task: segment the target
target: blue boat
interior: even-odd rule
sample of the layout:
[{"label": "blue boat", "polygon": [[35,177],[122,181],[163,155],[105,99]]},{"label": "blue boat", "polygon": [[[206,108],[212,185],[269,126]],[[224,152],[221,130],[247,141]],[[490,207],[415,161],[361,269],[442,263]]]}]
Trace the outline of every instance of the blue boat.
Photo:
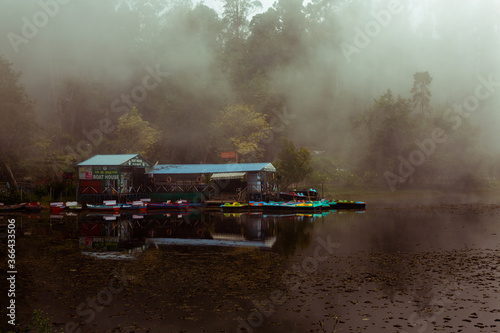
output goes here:
[{"label": "blue boat", "polygon": [[140,201],[135,201],[133,202],[129,202],[125,204],[119,204],[121,210],[144,211],[148,210],[147,209],[147,205],[144,202]]},{"label": "blue boat", "polygon": [[183,211],[188,210],[189,206],[189,204],[185,203],[173,203],[169,201],[167,202],[147,202],[147,209],[153,209],[170,210],[174,210]]}]

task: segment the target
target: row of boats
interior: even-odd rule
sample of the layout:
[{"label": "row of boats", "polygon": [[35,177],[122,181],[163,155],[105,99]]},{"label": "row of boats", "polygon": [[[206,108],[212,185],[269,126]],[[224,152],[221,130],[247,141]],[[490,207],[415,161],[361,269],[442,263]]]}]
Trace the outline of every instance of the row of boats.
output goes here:
[{"label": "row of boats", "polygon": [[[116,200],[107,200],[102,203],[104,204],[86,204],[85,208],[91,211],[111,212],[115,212],[127,210],[134,211],[160,210],[183,211],[188,210],[189,206],[188,202],[184,200],[173,202],[169,201],[165,202],[153,202],[143,199],[143,200],[124,203],[117,203]],[[80,210],[84,207],[76,202],[69,202],[65,203],[61,202],[54,202],[50,204],[51,213],[58,213],[67,209],[72,210]]]},{"label": "row of boats", "polygon": [[323,200],[309,201],[304,200],[300,201],[274,202],[267,202],[251,201],[247,204],[238,202],[228,203],[224,203],[219,207],[224,211],[260,210],[269,211],[277,210],[300,211],[309,211],[338,209],[336,210],[349,209],[364,210],[366,206],[365,202],[358,201],[336,200],[331,200],[321,199]]},{"label": "row of boats", "polygon": [[[356,210],[364,210],[366,206],[366,202],[358,201],[318,199],[316,191],[312,190],[296,191],[286,193],[282,193],[282,197],[286,197],[290,201],[270,202],[261,201],[237,202],[229,202],[219,203],[215,205],[205,205],[205,208],[232,212],[233,211],[294,211],[298,212],[307,211],[332,210],[343,210],[347,209]],[[149,199],[142,199],[138,201],[123,203],[119,203],[115,200],[107,200],[100,204],[87,204],[84,206],[75,201],[61,202],[54,202],[50,203],[50,209],[52,214],[57,214],[67,210],[72,211],[86,209],[92,211],[108,212],[131,211],[135,211],[144,212],[150,210],[179,211],[187,211],[189,207],[197,205],[188,203],[186,200],[159,202],[153,202]],[[14,205],[6,205],[0,204],[0,212],[23,210],[30,212],[38,212],[43,208],[38,201],[34,203],[26,203]]]},{"label": "row of boats", "polygon": [[40,212],[41,208],[41,204],[38,202],[31,202],[27,203],[24,203],[8,205],[4,205],[3,203],[0,203],[0,213],[3,212],[23,211],[30,212]]},{"label": "row of boats", "polygon": [[[84,206],[75,201],[61,202],[54,202],[50,203],[50,212],[56,214],[65,211],[76,211],[84,209],[95,211],[119,211],[124,210],[141,211],[158,209],[163,210],[180,211],[184,211],[188,209],[189,205],[187,201],[167,202],[161,202],[137,201],[125,203],[117,203],[116,200],[108,200],[99,205],[91,204],[87,204]],[[23,211],[31,213],[36,213],[42,211],[42,205],[38,202],[31,202],[25,203],[7,205],[0,203],[0,212],[10,212]]]}]

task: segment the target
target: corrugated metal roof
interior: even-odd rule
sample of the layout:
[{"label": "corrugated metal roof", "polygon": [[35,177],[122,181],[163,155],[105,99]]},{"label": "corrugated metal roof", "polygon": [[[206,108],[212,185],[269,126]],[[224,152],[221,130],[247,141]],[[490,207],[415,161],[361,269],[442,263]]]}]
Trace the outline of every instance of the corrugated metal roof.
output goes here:
[{"label": "corrugated metal roof", "polygon": [[227,173],[216,173],[212,174],[211,179],[215,180],[234,179],[239,179],[243,178],[246,174],[246,172],[231,172]]},{"label": "corrugated metal roof", "polygon": [[266,171],[275,172],[276,168],[270,163],[239,163],[237,164],[195,164],[173,165],[158,165],[147,171],[148,174],[206,174],[236,172],[251,172]]},{"label": "corrugated metal roof", "polygon": [[77,165],[79,166],[119,166],[139,155],[137,154],[119,154],[117,155],[96,155],[87,160],[82,162]]}]

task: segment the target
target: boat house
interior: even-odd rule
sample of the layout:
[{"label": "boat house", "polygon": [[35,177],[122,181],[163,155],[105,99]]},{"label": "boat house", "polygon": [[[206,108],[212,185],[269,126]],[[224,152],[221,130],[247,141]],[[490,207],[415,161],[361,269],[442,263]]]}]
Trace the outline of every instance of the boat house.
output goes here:
[{"label": "boat house", "polygon": [[86,203],[99,203],[105,200],[116,200],[120,202],[149,198],[153,201],[161,201],[185,199],[192,203],[199,203],[209,200],[233,200],[237,201],[260,200],[272,200],[278,197],[277,175],[275,167],[270,163],[202,164],[179,164],[153,165],[139,154],[124,154],[120,155],[97,155],[87,160],[77,164],[79,179],[79,200]]},{"label": "boat house", "polygon": [[235,200],[239,201],[256,200],[268,200],[277,197],[278,192],[276,168],[270,163],[240,163],[236,164],[179,164],[157,165],[146,171],[148,178],[148,191],[153,199],[162,200],[179,197],[180,193],[189,194],[193,197],[187,198],[190,202],[199,202],[208,199]]},{"label": "boat house", "polygon": [[147,179],[145,175],[147,169],[151,168],[152,164],[138,154],[124,154],[120,155],[96,155],[89,159],[80,163],[77,165],[79,178],[79,197],[82,202],[101,202],[108,199],[121,201],[132,200],[136,200],[145,197],[145,183]]}]

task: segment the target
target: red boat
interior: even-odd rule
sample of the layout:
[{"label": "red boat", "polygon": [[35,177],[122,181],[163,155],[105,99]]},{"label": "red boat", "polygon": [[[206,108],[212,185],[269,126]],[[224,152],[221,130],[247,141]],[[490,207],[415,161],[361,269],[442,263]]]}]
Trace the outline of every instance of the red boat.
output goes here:
[{"label": "red boat", "polygon": [[64,203],[62,202],[52,202],[51,204],[50,202],[51,213],[53,214],[57,214],[64,210],[66,207]]},{"label": "red boat", "polygon": [[40,212],[41,210],[41,206],[40,202],[29,202],[31,203],[27,203],[24,208],[25,208],[26,211],[31,212]]}]

